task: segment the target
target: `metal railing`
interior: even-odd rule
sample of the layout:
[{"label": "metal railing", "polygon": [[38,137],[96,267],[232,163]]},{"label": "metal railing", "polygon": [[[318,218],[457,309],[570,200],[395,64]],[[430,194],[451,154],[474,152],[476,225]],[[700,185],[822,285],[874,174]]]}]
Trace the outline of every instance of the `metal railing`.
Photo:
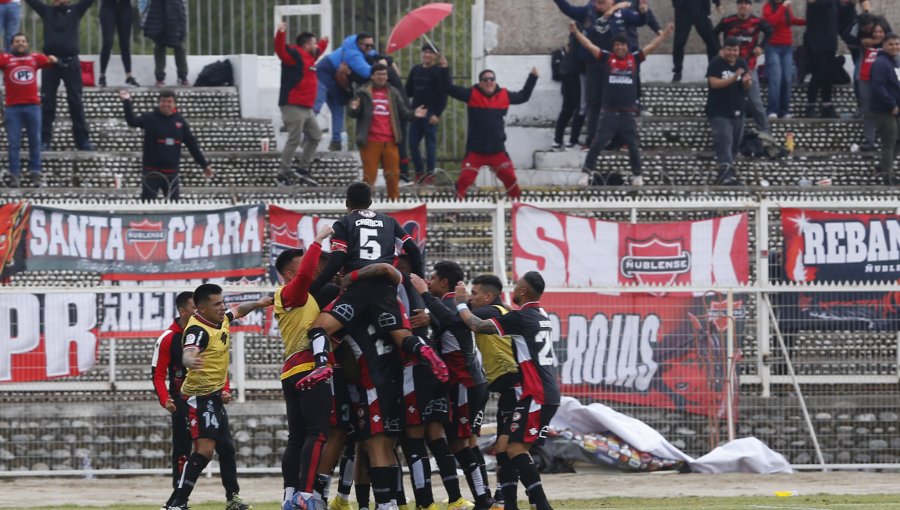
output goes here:
[{"label": "metal railing", "polygon": [[[682,350],[657,363],[662,371],[682,367],[666,360],[697,352],[707,353],[695,359],[701,370],[718,370],[711,361],[722,355],[726,374],[736,374],[738,383],[718,411],[706,413],[626,401],[610,401],[611,406],[649,422],[690,454],[701,454],[727,438],[756,435],[800,466],[838,464],[842,466],[900,465],[900,449],[887,439],[898,393],[900,341],[897,331],[823,331],[794,318],[801,305],[784,297],[826,293],[899,293],[900,285],[852,283],[816,284],[786,283],[769,275],[773,266],[769,255],[783,246],[779,213],[782,208],[896,212],[896,202],[873,200],[627,200],[598,202],[548,201],[535,205],[552,210],[613,221],[638,222],[712,217],[741,211],[749,214],[751,278],[745,285],[664,287],[640,286],[548,289],[547,296],[582,295],[585,299],[547,311],[562,318],[585,313],[589,326],[596,310],[584,304],[588,298],[603,301],[609,316],[594,318],[603,332],[602,323],[616,315],[633,313],[622,297],[673,292],[697,295],[717,294],[727,306],[715,316],[729,321],[719,335],[703,336],[685,320]],[[510,282],[510,204],[505,202],[429,203],[429,260],[464,260],[470,277],[491,271]],[[84,375],[47,382],[0,384],[0,397],[8,402],[16,396],[70,392],[101,392],[114,402],[135,399],[135,391],[150,394],[147,370],[153,343],[147,340],[110,338],[100,340],[97,366]],[[279,340],[264,334],[242,333],[235,335],[232,378],[239,401],[251,403],[278,390]],[[564,324],[568,333],[559,335],[556,355],[569,392],[588,400],[600,398],[595,379],[573,378],[572,356],[593,352],[574,336],[571,322]],[[76,289],[61,287],[1,287],[0,296],[21,293],[158,293],[185,290],[179,286],[159,287]],[[339,202],[287,202],[274,205],[310,214],[338,213],[345,207]],[[72,209],[145,210],[164,206],[108,204],[73,205]],[[690,375],[676,373],[670,377],[684,377],[685,392],[698,391]],[[723,392],[732,378],[719,373],[713,377]],[[591,337],[590,343],[612,341],[613,337]],[[418,204],[397,203],[390,208],[405,209]],[[179,206],[187,210],[204,209],[202,204]],[[247,286],[236,286],[225,291],[247,291]],[[739,300],[744,317],[733,312]],[[158,469],[165,466],[162,460],[148,468]],[[253,290],[274,291],[266,284]],[[684,317],[686,311],[669,308]]]}]

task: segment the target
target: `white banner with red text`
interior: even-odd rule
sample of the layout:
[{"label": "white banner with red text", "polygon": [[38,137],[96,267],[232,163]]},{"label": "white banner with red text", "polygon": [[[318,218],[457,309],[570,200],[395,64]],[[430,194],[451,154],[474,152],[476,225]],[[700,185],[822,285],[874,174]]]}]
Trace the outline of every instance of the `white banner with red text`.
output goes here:
[{"label": "white banner with red text", "polygon": [[727,286],[747,283],[749,279],[748,232],[748,215],[744,213],[698,221],[635,224],[604,221],[546,210],[523,204],[514,204],[512,214],[513,236],[513,275],[517,278],[529,271],[540,271],[548,287],[613,287],[621,285],[660,285]]}]

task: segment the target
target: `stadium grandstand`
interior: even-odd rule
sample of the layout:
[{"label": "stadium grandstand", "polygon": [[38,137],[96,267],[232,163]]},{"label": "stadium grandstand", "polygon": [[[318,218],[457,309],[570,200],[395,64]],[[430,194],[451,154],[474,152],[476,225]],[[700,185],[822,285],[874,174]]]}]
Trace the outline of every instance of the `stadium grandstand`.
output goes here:
[{"label": "stadium grandstand", "polygon": [[[556,124],[569,80],[555,81],[552,54],[570,41],[565,5],[588,9],[587,38],[594,4],[604,0],[469,0],[452,2],[452,12],[424,37],[388,53],[392,30],[407,12],[432,3],[416,0],[185,0],[186,85],[177,83],[171,55],[167,82],[154,73],[154,44],[141,31],[148,10],[160,0],[130,4],[133,87],[115,51],[104,77],[107,86],[85,85],[81,100],[93,150],[83,150],[75,139],[64,86],[59,89],[51,148],[41,152],[42,180],[13,186],[6,121],[0,133],[3,284],[0,288],[0,477],[170,474],[172,423],[152,383],[156,341],[177,316],[175,296],[207,282],[222,285],[227,306],[261,300],[283,285],[274,261],[287,248],[309,249],[319,228],[346,215],[347,186],[363,178],[363,161],[356,143],[360,121],[348,114],[339,134],[328,102],[313,115],[322,135],[311,162],[304,162],[301,147],[290,160],[291,180],[283,177],[282,153],[291,129],[279,108],[287,71],[276,52],[278,23],[284,21],[288,46],[304,31],[328,40],[325,59],[358,33],[372,36],[376,61],[389,56],[403,82],[431,45],[451,82],[472,95],[462,101],[451,93],[436,130],[436,172],[428,179],[417,178],[414,163],[402,154],[399,199],[391,199],[385,171],[374,182],[374,210],[392,214],[424,254],[426,281],[438,261],[457,262],[468,284],[478,275],[495,274],[504,286],[503,301],[511,305],[516,284],[528,271],[539,271],[547,283],[542,305],[552,323],[553,365],[563,395],[585,404],[599,402],[649,425],[685,454],[697,458],[734,439],[756,437],[798,469],[900,469],[900,415],[896,406],[900,367],[900,191],[881,166],[881,124],[873,146],[866,138],[853,45],[840,36],[831,75],[849,77],[833,87],[833,115],[808,114],[808,81],[822,78],[806,56],[807,75],[791,82],[789,114],[767,118],[768,132],[757,130],[749,114],[733,173],[740,182],[724,184],[708,116],[708,59],[699,34],[691,32],[679,80],[673,81],[671,37],[642,62],[637,80],[642,181],[632,181],[628,147],[615,142],[589,163],[585,135],[566,147],[572,128],[564,125],[563,147],[553,147]],[[286,352],[273,311],[258,310],[233,324],[229,385],[236,401],[227,408],[239,474],[278,474],[289,435],[280,379]],[[148,178],[146,132],[129,125],[119,92],[125,88],[138,115],[161,107],[160,91],[171,90],[213,175],[205,175],[193,151],[181,151],[178,200],[170,200],[172,175],[153,200],[140,199]],[[498,121],[521,194],[515,197],[501,172],[483,167],[462,199],[456,182],[467,170],[467,134],[493,121],[476,97],[486,70],[511,99]],[[900,28],[900,12],[891,0],[833,0],[845,28],[876,18]],[[81,18],[81,76],[99,78],[102,0]],[[21,26],[33,52],[44,52],[44,19],[23,0]],[[644,18],[649,6],[662,27],[680,15],[667,0],[633,1],[633,13]],[[227,60],[233,76],[228,84],[196,85],[205,67]],[[710,16],[714,26],[745,2],[723,0]],[[809,5],[831,0],[793,0],[795,17],[806,19]],[[656,36],[642,24],[629,56]],[[498,421],[495,393],[486,404],[485,427]],[[801,54],[806,26],[793,27],[794,50]],[[527,88],[533,67],[538,80],[521,105],[513,99]],[[542,468],[553,470],[553,454],[532,452]],[[21,169],[26,172],[30,139],[23,137]],[[751,1],[752,14],[760,17],[769,0]],[[759,93],[766,105],[769,87],[763,70]],[[576,111],[588,110],[587,90],[578,96]],[[370,80],[351,75],[355,95]],[[583,88],[592,77],[589,70],[575,80]],[[348,111],[361,95],[345,97]],[[561,425],[550,438],[565,438]]]}]

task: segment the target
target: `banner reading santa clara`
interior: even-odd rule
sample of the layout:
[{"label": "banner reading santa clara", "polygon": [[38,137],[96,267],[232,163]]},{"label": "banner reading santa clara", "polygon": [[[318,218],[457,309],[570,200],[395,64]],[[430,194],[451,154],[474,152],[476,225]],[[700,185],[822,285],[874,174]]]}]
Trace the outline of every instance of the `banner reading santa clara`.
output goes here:
[{"label": "banner reading santa clara", "polygon": [[518,203],[513,206],[513,273],[516,278],[531,270],[540,271],[549,287],[611,287],[625,284],[658,285],[686,284],[698,286],[707,285],[727,286],[747,283],[749,278],[748,217],[746,213],[703,220],[666,223],[640,223],[608,222],[556,212]]},{"label": "banner reading santa clara", "polygon": [[[722,418],[725,414],[727,359],[727,329],[732,321],[728,318],[726,298],[719,295],[693,297],[688,295],[608,294],[565,292],[547,292],[540,302],[553,323],[555,348],[559,356],[562,394],[606,402],[619,402],[670,409]],[[736,342],[742,337],[745,309],[743,296],[735,296],[733,324]],[[735,362],[740,358],[740,345],[734,345]]]},{"label": "banner reading santa clara", "polygon": [[[313,242],[322,222],[332,223],[339,219],[336,215],[332,217],[322,217],[299,213],[275,206],[269,206],[269,213],[270,230],[269,234],[270,248],[270,278],[273,283],[281,281],[274,268],[275,260],[282,251],[292,248],[300,248],[304,249]],[[387,213],[391,217],[395,218],[409,235],[415,240],[424,256],[426,240],[427,209],[424,204],[415,208]],[[323,246],[323,251],[330,251],[330,246]]]},{"label": "banner reading santa clara", "polygon": [[113,214],[98,212],[75,212],[33,205],[28,221],[26,248],[26,266],[29,271],[64,270],[101,273],[106,280],[132,280],[223,277],[250,277],[264,274],[262,263],[265,205],[257,204],[199,213],[143,214]]}]

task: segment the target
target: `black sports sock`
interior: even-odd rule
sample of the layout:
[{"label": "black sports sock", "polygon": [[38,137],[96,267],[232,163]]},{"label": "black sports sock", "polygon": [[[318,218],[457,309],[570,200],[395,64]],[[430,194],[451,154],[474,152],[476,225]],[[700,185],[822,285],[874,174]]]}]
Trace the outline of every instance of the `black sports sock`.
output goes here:
[{"label": "black sports sock", "polygon": [[442,438],[429,442],[428,446],[437,462],[443,483],[451,503],[461,499],[458,478],[456,471],[456,459],[450,451],[446,438]]},{"label": "black sports sock", "polygon": [[222,482],[226,495],[226,500],[230,501],[233,494],[239,493],[240,489],[237,478],[237,469],[236,458],[232,449],[231,454],[225,454],[219,453],[219,466]]},{"label": "black sports sock", "polygon": [[455,454],[456,458],[464,472],[469,486],[475,499],[476,507],[483,508],[490,505],[490,499],[485,490],[484,482],[481,476],[481,472],[476,457],[470,448],[464,448]]},{"label": "black sports sock", "polygon": [[423,339],[417,336],[413,335],[405,338],[402,343],[402,349],[405,353],[410,354],[417,354],[422,347],[427,345]]},{"label": "black sports sock", "polygon": [[175,500],[173,503],[175,506],[180,505],[186,505],[196,482],[204,469],[211,460],[198,453],[193,452],[185,465],[184,469]]},{"label": "black sports sock", "polygon": [[370,503],[370,494],[371,484],[363,484],[357,483],[353,485],[355,489],[356,498],[359,508],[368,508]]},{"label": "black sports sock", "polygon": [[394,494],[395,483],[396,478],[392,467],[370,467],[369,472],[372,488],[375,498],[376,504],[389,504]]},{"label": "black sports sock", "polygon": [[403,445],[403,449],[406,456],[406,461],[409,469],[417,507],[426,508],[434,503],[433,493],[431,483],[431,467],[426,448],[425,440],[422,438],[405,438]]},{"label": "black sports sock", "polygon": [[349,499],[353,483],[355,462],[355,454],[356,442],[348,439],[344,454],[341,459],[339,472],[340,476],[338,486],[338,493],[345,496]]},{"label": "black sports sock", "polygon": [[403,474],[399,464],[390,466],[393,471],[393,477],[395,481],[394,488],[394,495],[392,499],[396,500],[398,505],[405,505],[407,502],[403,481]]},{"label": "black sports sock", "polygon": [[506,453],[497,453],[497,459],[500,467],[500,471],[498,477],[500,483],[504,501],[504,510],[518,510],[517,501],[518,471],[516,467]]},{"label": "black sports sock", "polygon": [[509,461],[514,465],[518,473],[518,477],[522,482],[528,493],[530,501],[537,505],[537,510],[552,510],[548,502],[542,486],[541,477],[529,453],[521,453]]},{"label": "black sports sock", "polygon": [[490,487],[488,475],[484,458],[480,448],[476,445],[477,446],[471,447],[471,449],[478,463],[480,472],[482,477],[484,488],[490,498]]},{"label": "black sports sock", "polygon": [[327,505],[328,500],[332,476],[322,473],[316,473],[313,485],[313,493],[319,495]]}]

